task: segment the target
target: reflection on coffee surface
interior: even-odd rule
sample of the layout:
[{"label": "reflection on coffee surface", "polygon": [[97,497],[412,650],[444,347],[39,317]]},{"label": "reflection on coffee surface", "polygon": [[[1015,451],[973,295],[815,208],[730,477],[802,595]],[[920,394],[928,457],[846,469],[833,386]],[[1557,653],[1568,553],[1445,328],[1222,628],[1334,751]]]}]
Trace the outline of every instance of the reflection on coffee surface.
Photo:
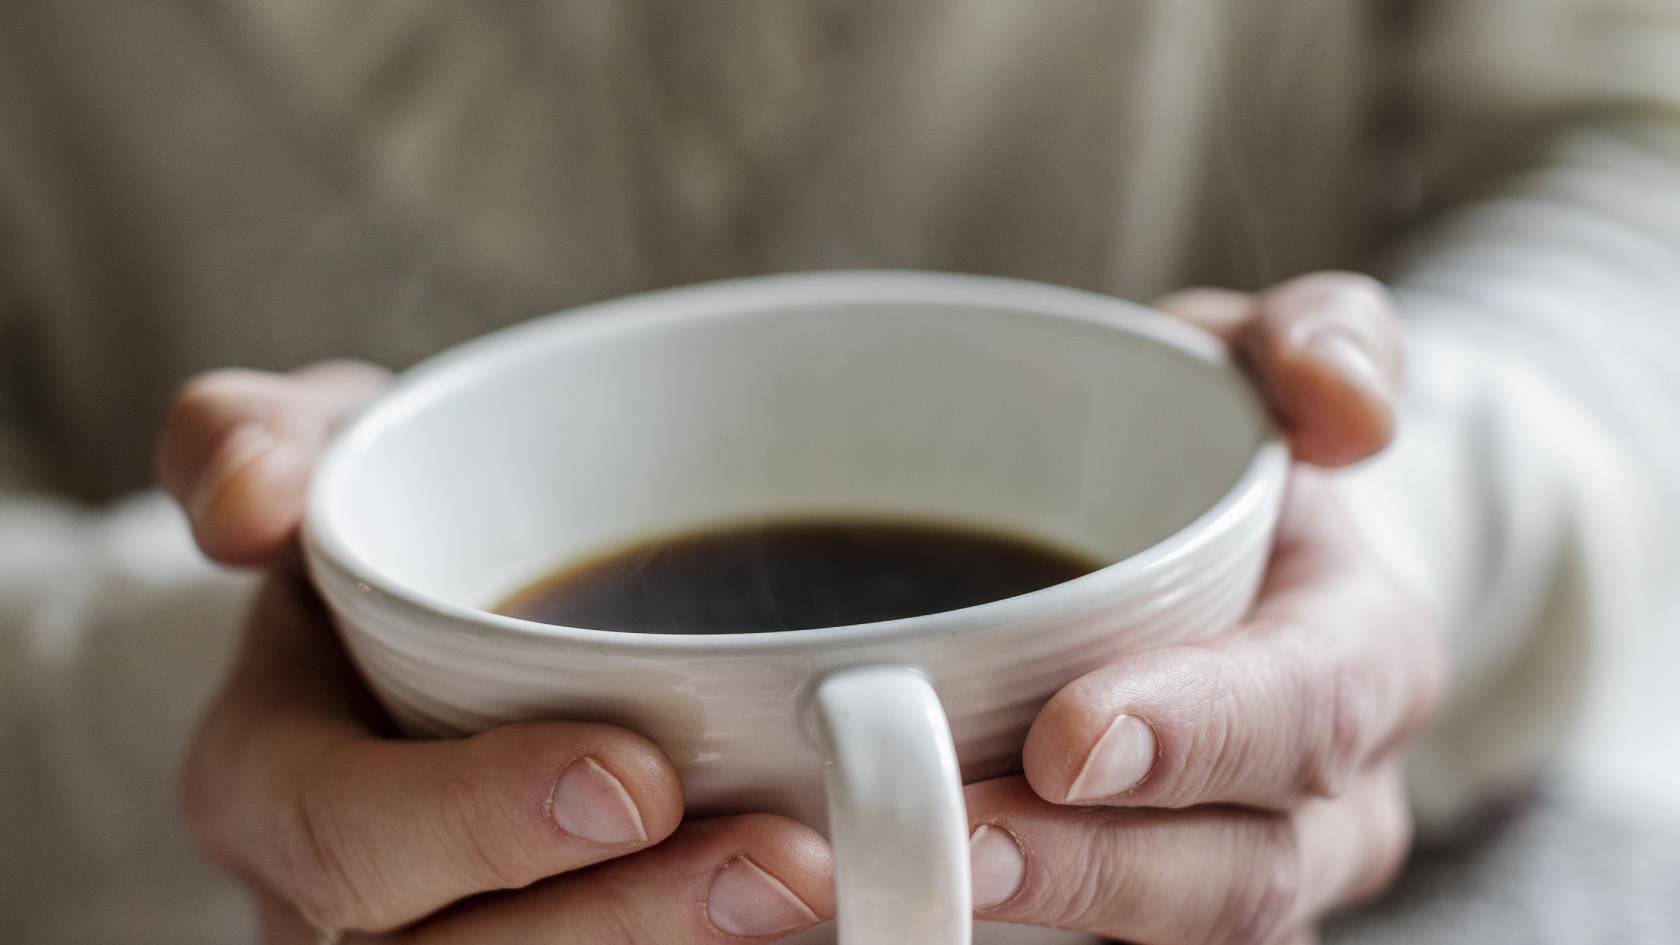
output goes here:
[{"label": "reflection on coffee surface", "polygon": [[751,633],[849,625],[938,613],[1015,596],[1076,578],[1101,566],[1090,559],[1022,537],[963,527],[907,521],[839,518],[766,522],[711,529],[647,542],[569,566],[521,591],[497,607],[498,613],[564,626],[631,632],[689,634]]}]

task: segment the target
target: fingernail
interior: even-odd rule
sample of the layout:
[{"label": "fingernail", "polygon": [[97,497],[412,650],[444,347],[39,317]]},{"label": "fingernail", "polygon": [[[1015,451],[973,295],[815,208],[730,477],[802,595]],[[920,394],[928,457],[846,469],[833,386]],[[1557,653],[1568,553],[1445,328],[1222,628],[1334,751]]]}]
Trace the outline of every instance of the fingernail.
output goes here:
[{"label": "fingernail", "polygon": [[1386,399],[1393,395],[1393,385],[1367,348],[1351,335],[1336,326],[1327,326],[1310,335],[1303,341],[1301,349],[1303,353],[1320,361],[1337,375],[1375,396]]},{"label": "fingernail", "polygon": [[1155,763],[1158,746],[1153,730],[1142,720],[1130,715],[1121,715],[1112,722],[1091,750],[1068,792],[1066,800],[1070,802],[1091,801],[1124,793],[1139,784],[1147,775]]},{"label": "fingernail", "polygon": [[984,823],[974,831],[970,839],[973,894],[973,907],[977,910],[993,907],[1006,901],[1015,895],[1023,883],[1025,871],[1025,861],[1020,843],[1011,832],[1003,828]]},{"label": "fingernail", "polygon": [[569,834],[584,840],[605,845],[621,845],[646,842],[648,838],[638,808],[621,782],[593,758],[584,757],[567,768],[557,781],[551,796],[551,814],[556,823]]},{"label": "fingernail", "polygon": [[279,442],[263,423],[245,422],[228,432],[217,446],[206,464],[190,482],[189,493],[184,504],[189,517],[195,522],[203,521],[229,481],[256,460],[275,449]]},{"label": "fingernail", "polygon": [[715,877],[708,895],[708,914],[714,926],[727,934],[746,937],[766,936],[808,926],[818,921],[818,916],[785,885],[743,855],[730,860]]}]

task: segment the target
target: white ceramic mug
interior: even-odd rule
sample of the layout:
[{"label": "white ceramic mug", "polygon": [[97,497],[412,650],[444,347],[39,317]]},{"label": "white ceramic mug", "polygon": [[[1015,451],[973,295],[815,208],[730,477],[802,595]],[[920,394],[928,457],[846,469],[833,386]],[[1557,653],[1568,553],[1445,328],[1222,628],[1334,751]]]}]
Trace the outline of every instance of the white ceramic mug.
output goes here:
[{"label": "white ceramic mug", "polygon": [[[1061,288],[973,276],[864,272],[767,277],[643,295],[544,318],[476,340],[417,367],[342,433],[319,467],[308,506],[305,544],[312,573],[366,679],[402,727],[415,734],[460,735],[518,719],[562,718],[612,721],[654,738],[681,771],[690,812],[778,811],[828,829],[835,849],[841,942],[959,945],[971,939],[968,831],[960,784],[1017,771],[1023,738],[1038,707],[1060,687],[1128,650],[1209,635],[1233,626],[1257,589],[1284,487],[1288,456],[1256,397],[1214,338],[1116,299]],[[642,539],[751,518],[859,513],[965,523],[1034,537],[1112,563],[1066,584],[958,611],[851,627],[762,634],[650,635],[550,626],[493,614],[484,609],[565,562]],[[979,942],[1013,941],[1005,926],[980,926]],[[832,926],[799,941],[834,941]]]}]

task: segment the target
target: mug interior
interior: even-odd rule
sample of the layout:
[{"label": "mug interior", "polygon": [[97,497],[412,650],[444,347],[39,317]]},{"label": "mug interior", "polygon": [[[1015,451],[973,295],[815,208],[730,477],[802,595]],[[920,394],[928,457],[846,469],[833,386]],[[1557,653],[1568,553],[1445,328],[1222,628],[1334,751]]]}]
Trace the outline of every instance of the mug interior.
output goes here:
[{"label": "mug interior", "polygon": [[568,563],[633,542],[712,525],[775,517],[870,516],[951,522],[1031,536],[1107,563],[1125,559],[1175,534],[1207,511],[1237,483],[1272,430],[1252,393],[1212,339],[1126,303],[1070,290],[973,277],[857,274],[771,279],[655,294],[535,321],[473,342],[415,370],[346,432],[318,473],[309,519],[362,571],[429,598],[481,609]]}]

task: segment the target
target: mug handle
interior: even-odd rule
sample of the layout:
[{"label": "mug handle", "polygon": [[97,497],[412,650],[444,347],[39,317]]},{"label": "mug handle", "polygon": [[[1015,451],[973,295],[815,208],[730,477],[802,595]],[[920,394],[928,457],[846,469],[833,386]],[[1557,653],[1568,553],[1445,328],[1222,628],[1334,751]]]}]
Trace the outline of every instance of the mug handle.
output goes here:
[{"label": "mug handle", "polygon": [[878,945],[890,942],[924,945],[970,945],[972,931],[970,860],[966,811],[953,741],[946,715],[928,679],[914,668],[894,665],[843,668],[821,679],[811,696],[819,742],[825,756],[829,830],[836,863],[839,945]]}]

